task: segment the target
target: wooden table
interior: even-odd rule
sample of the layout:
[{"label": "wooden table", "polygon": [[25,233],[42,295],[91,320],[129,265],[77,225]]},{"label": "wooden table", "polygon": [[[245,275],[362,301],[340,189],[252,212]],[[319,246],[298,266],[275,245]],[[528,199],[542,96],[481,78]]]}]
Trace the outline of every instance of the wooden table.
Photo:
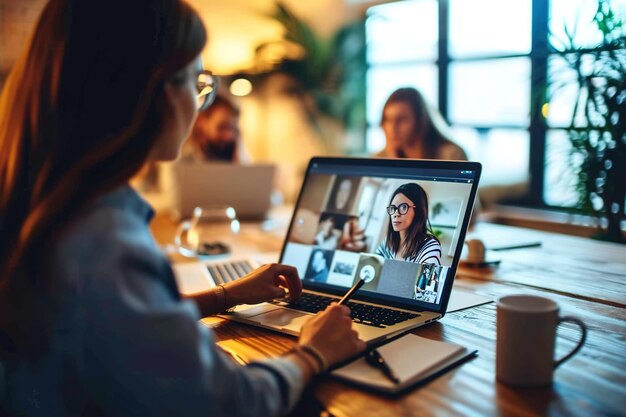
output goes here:
[{"label": "wooden table", "polygon": [[[496,307],[494,303],[448,314],[439,322],[417,329],[413,333],[428,338],[453,342],[478,348],[479,353],[477,357],[431,382],[395,399],[369,394],[325,377],[316,381],[306,393],[293,415],[319,415],[320,404],[324,415],[345,416],[501,416],[534,415],[565,416],[626,416],[626,246],[569,236],[479,222],[471,233],[472,237],[488,241],[505,237],[542,241],[542,246],[496,252],[502,261],[495,269],[459,269],[454,285],[494,299],[503,295],[518,293],[533,294],[549,297],[559,304],[562,314],[578,316],[587,324],[589,330],[587,342],[579,353],[557,370],[552,387],[536,389],[513,389],[495,380]],[[214,329],[222,346],[248,360],[281,354],[295,343],[294,338],[216,318],[207,318],[202,321]],[[280,250],[289,214],[288,210],[278,214],[279,220],[272,231],[262,231],[257,224],[244,224],[239,238],[244,252],[256,247],[270,253]],[[559,327],[556,356],[560,357],[572,348],[580,336],[576,326],[565,324]],[[169,220],[157,216],[153,224],[155,235],[162,243],[171,241],[174,228]]]}]

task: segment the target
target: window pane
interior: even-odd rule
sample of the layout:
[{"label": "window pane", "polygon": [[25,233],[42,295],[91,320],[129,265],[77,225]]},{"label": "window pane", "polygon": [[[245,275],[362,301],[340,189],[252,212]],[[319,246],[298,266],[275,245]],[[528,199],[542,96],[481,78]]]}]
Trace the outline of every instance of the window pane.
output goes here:
[{"label": "window pane", "polygon": [[527,127],[529,123],[530,89],[530,60],[526,58],[509,58],[511,59],[489,60],[477,62],[456,63],[450,64],[450,91],[449,95],[450,111],[450,118],[453,123],[504,126],[512,126]]},{"label": "window pane", "polygon": [[366,136],[366,149],[368,154],[376,153],[384,149],[386,142],[385,136],[383,131],[380,126],[372,126],[367,129]]},{"label": "window pane", "polygon": [[568,138],[564,130],[549,130],[546,139],[545,183],[544,190],[544,200],[546,204],[556,206],[567,206],[572,207],[576,205],[578,198],[576,190],[577,179],[576,172],[576,168],[572,166],[570,155],[572,148]]},{"label": "window pane", "polygon": [[451,57],[483,56],[518,53],[526,54],[530,52],[531,46],[531,0],[517,0],[513,1],[493,0],[450,0],[449,4],[450,18],[450,42],[449,49]]},{"label": "window pane", "polygon": [[371,63],[383,63],[416,60],[435,60],[437,56],[438,24],[438,3],[434,0],[420,0],[398,2],[372,7],[368,11],[368,17],[366,24],[367,59]]},{"label": "window pane", "polygon": [[[578,127],[585,127],[588,125],[585,111],[586,109],[592,121],[595,116],[600,124],[603,117],[594,110],[593,107],[585,108],[584,102],[587,98],[587,94],[586,89],[580,91],[578,81],[578,77],[577,73],[568,62],[573,62],[578,59],[579,54],[568,54],[563,56],[553,55],[549,58],[549,89],[548,93],[549,97],[549,105],[547,108],[547,119],[549,126],[556,127],[568,127],[571,123],[576,103],[578,101],[578,107],[574,125]],[[580,60],[581,64],[580,68],[583,76],[590,76],[594,70],[594,57],[589,54],[583,54]]]},{"label": "window pane", "polygon": [[420,90],[426,99],[431,105],[436,106],[438,102],[437,97],[438,92],[437,87],[437,82],[438,78],[436,65],[397,65],[389,67],[375,67],[370,69],[367,74],[367,120],[370,125],[379,125],[384,104],[390,94],[399,87],[414,87]]},{"label": "window pane", "polygon": [[[578,47],[593,47],[602,43],[602,34],[593,19],[598,7],[598,0],[552,0],[550,11],[549,29],[552,35],[550,41],[559,50],[571,48],[566,31],[573,35],[573,46]],[[611,2],[612,9],[616,16],[626,16],[626,2],[621,0]],[[622,33],[626,33],[626,26],[624,26]]]},{"label": "window pane", "polygon": [[508,129],[497,129],[481,130],[466,128],[453,127],[453,133],[455,141],[464,148],[470,160],[481,162],[484,165],[480,182],[482,186],[525,183],[528,179],[529,155],[529,135],[526,130]]}]

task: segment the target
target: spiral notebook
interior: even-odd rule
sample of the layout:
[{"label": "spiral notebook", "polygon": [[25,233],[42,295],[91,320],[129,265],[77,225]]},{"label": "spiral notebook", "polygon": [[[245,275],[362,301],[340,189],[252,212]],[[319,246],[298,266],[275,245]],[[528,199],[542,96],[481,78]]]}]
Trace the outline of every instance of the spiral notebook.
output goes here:
[{"label": "spiral notebook", "polygon": [[474,357],[478,351],[474,349],[469,349],[464,346],[452,343],[431,340],[410,333],[377,348],[380,354],[401,382],[395,383],[386,377],[381,370],[368,364],[363,357],[331,372],[331,376],[345,382],[371,391],[389,395],[397,395],[430,381],[440,375]]}]

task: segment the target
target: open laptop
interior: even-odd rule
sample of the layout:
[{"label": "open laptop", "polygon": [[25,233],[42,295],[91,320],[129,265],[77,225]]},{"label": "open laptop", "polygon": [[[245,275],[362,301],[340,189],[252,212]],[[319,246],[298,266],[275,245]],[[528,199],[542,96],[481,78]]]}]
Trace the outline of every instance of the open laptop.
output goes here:
[{"label": "open laptop", "polygon": [[[278,262],[295,266],[302,280],[304,290],[299,303],[294,305],[282,299],[256,305],[238,306],[234,312],[221,315],[225,318],[297,336],[304,321],[333,301],[337,301],[361,277],[367,281],[349,303],[359,337],[373,345],[422,325],[441,319],[445,314],[480,178],[481,164],[474,162],[340,158],[317,158],[310,161]],[[427,250],[424,263],[391,259],[384,243],[393,227],[387,209],[396,190],[406,184],[418,184],[428,197],[428,222],[439,242],[432,244],[441,254]],[[209,287],[235,279],[255,266],[245,260],[229,262],[208,262],[195,280],[201,286],[209,282]],[[180,265],[176,275],[193,275],[188,266]]]},{"label": "open laptop", "polygon": [[209,162],[205,163],[193,162],[182,162],[175,165],[175,173],[177,185],[177,208],[181,217],[186,218],[190,217],[195,207],[200,206],[212,206],[227,205],[234,208],[239,219],[264,219],[271,206],[271,197],[274,186],[274,181],[276,166],[272,164],[257,164],[247,165],[219,162]]}]

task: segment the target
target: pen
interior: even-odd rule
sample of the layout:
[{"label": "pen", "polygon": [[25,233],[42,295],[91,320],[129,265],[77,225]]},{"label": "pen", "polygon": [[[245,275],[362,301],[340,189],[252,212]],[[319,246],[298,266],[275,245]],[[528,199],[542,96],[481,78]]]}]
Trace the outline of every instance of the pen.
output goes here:
[{"label": "pen", "polygon": [[397,384],[400,382],[396,375],[394,374],[392,370],[380,354],[377,349],[373,348],[366,353],[365,358],[368,364],[381,370],[386,377],[394,383]]},{"label": "pen", "polygon": [[[394,383],[398,384],[400,382],[386,362],[384,360],[378,351],[375,348],[368,351],[365,356],[366,362],[371,365],[381,370],[385,376],[389,379]],[[350,299],[359,288],[365,283],[365,279],[359,279],[356,283],[341,299],[338,303],[339,305],[343,305],[347,304]]]},{"label": "pen", "polygon": [[341,299],[338,303],[340,305],[346,305],[350,299],[359,288],[365,283],[365,279],[359,279],[356,283]]},{"label": "pen", "polygon": [[495,251],[500,251],[516,249],[528,248],[537,247],[541,246],[543,244],[539,241],[535,242],[521,243],[515,244],[515,243],[508,245],[497,246],[493,248],[487,248]]}]

